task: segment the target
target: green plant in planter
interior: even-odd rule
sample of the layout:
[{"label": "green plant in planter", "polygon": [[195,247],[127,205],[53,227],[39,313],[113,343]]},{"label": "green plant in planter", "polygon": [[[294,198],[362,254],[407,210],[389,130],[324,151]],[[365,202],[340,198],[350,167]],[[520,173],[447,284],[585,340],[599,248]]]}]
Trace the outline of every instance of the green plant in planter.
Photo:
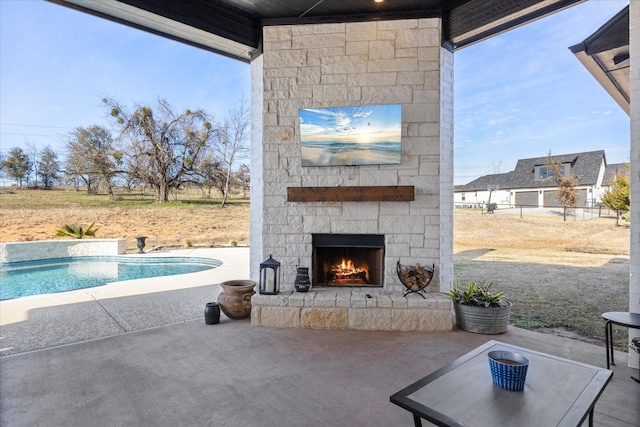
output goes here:
[{"label": "green plant in planter", "polygon": [[447,294],[454,302],[453,306],[456,317],[456,324],[462,329],[470,332],[486,334],[496,334],[503,333],[507,331],[511,308],[512,304],[503,299],[505,293],[501,292],[493,294],[490,289],[493,283],[481,284],[473,282],[467,284],[466,289],[460,288],[458,283]]},{"label": "green plant in planter", "polygon": [[490,289],[494,284],[491,282],[484,284],[478,284],[474,282],[469,282],[466,290],[460,289],[458,283],[455,284],[454,288],[446,294],[451,297],[454,302],[465,305],[481,307],[503,307],[509,305],[509,303],[503,299],[504,292],[494,293],[496,294],[491,293]]}]

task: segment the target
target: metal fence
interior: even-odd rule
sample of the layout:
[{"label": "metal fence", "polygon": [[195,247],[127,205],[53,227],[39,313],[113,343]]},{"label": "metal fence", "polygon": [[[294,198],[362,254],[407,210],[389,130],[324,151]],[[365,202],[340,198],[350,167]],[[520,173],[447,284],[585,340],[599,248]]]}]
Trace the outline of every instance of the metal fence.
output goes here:
[{"label": "metal fence", "polygon": [[473,209],[484,215],[497,214],[519,215],[521,218],[525,216],[555,216],[562,217],[566,220],[587,220],[597,218],[610,218],[614,220],[621,219],[623,215],[619,215],[616,211],[605,206],[567,208],[563,207],[540,207],[532,205],[514,205],[493,203],[489,204],[483,203],[468,203],[466,204],[456,204],[455,209]]}]

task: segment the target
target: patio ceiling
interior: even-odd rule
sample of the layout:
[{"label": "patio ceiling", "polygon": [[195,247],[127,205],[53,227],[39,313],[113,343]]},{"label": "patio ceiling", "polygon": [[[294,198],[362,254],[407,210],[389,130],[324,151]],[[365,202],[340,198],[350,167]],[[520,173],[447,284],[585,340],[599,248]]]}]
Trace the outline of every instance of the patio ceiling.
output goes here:
[{"label": "patio ceiling", "polygon": [[444,21],[444,46],[453,49],[458,49],[556,12],[586,0],[389,0],[378,2],[370,0],[127,0],[47,0],[183,42],[230,57],[248,62],[252,56],[260,52],[262,26],[316,23],[347,22],[418,18],[442,16]]},{"label": "patio ceiling", "polygon": [[627,6],[586,39],[580,43],[569,48],[603,87],[628,114],[630,114],[630,58],[629,35],[629,7]]}]

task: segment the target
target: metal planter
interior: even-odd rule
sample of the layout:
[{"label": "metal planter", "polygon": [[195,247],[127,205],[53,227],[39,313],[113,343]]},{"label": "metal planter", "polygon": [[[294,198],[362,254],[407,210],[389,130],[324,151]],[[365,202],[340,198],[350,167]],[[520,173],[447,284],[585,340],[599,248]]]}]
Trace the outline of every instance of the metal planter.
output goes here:
[{"label": "metal planter", "polygon": [[460,329],[474,333],[487,334],[498,334],[506,332],[510,316],[511,307],[511,303],[503,307],[482,307],[472,306],[454,303],[454,308],[457,324]]}]

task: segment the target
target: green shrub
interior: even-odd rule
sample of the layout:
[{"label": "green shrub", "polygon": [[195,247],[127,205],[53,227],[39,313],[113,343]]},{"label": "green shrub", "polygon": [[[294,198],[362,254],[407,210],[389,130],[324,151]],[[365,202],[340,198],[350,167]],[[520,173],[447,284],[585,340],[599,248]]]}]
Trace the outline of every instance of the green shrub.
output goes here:
[{"label": "green shrub", "polygon": [[85,237],[95,237],[96,232],[100,228],[94,228],[95,222],[94,220],[85,230],[81,226],[71,225],[66,225],[62,228],[57,230],[57,236],[62,237],[70,237],[78,239]]}]

